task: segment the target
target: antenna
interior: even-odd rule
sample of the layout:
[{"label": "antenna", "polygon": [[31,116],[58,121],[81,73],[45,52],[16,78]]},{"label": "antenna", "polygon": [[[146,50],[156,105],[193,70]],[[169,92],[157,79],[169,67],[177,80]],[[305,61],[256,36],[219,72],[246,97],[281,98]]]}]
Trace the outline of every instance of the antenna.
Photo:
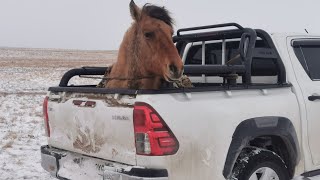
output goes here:
[{"label": "antenna", "polygon": [[310,33],[306,30],[308,29],[305,29],[306,33],[308,34]]}]

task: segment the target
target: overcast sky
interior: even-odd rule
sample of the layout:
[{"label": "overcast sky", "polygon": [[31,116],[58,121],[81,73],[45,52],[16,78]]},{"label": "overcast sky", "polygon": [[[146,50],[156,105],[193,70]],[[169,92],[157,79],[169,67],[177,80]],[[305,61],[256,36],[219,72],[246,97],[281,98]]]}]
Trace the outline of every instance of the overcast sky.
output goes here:
[{"label": "overcast sky", "polygon": [[[125,31],[130,26],[131,20],[128,5],[130,0],[20,0],[0,0],[0,47],[60,48],[77,49],[92,49],[111,50],[118,49]],[[270,32],[296,32],[305,33],[304,28],[313,34],[320,34],[320,17],[319,13],[320,1],[316,0],[204,0],[135,0],[138,5],[142,5],[147,2],[165,6],[171,11],[172,15],[175,20],[176,24],[175,28],[230,22],[237,22],[244,26],[264,29]]]}]

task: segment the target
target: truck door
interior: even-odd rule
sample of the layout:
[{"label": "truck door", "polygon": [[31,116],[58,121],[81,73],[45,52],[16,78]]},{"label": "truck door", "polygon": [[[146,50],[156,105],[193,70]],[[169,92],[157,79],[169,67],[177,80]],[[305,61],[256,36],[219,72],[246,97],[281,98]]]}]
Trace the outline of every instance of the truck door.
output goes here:
[{"label": "truck door", "polygon": [[319,137],[320,131],[320,39],[312,38],[307,39],[303,38],[301,39],[295,39],[291,40],[291,46],[290,54],[295,73],[297,79],[304,98],[306,111],[307,127],[309,143],[312,159],[315,166],[320,166],[320,141]]}]

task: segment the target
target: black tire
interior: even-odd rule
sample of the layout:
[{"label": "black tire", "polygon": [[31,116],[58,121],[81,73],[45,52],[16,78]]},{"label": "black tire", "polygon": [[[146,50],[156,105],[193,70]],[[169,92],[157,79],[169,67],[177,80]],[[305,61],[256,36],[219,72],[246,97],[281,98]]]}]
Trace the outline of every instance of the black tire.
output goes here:
[{"label": "black tire", "polygon": [[265,167],[273,170],[279,178],[281,180],[290,180],[288,170],[284,162],[280,156],[273,152],[268,150],[256,148],[245,148],[239,156],[233,169],[233,173],[231,179],[234,180],[249,180],[250,177],[258,170]]}]

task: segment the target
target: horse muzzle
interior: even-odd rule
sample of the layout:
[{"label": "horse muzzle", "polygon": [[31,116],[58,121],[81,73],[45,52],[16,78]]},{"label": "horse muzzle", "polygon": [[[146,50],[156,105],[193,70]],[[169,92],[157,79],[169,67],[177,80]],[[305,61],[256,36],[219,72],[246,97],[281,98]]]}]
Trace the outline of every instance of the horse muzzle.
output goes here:
[{"label": "horse muzzle", "polygon": [[183,68],[178,69],[175,65],[170,65],[168,69],[168,73],[166,75],[165,79],[168,81],[177,81],[182,77],[183,73]]}]

